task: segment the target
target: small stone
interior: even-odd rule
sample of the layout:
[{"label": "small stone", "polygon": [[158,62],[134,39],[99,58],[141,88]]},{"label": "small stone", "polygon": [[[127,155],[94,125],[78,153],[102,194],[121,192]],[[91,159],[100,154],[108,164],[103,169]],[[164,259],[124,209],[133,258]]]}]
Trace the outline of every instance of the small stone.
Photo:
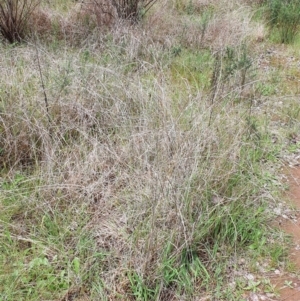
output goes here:
[{"label": "small stone", "polygon": [[254,275],[251,274],[247,274],[246,277],[248,280],[253,281],[255,279]]},{"label": "small stone", "polygon": [[243,258],[241,258],[238,263],[240,264],[238,265],[244,265],[246,262],[247,261]]},{"label": "small stone", "polygon": [[237,288],[236,287],[236,282],[232,281],[234,282],[229,283],[229,287],[233,289]]},{"label": "small stone", "polygon": [[280,275],[280,271],[277,269],[273,272],[277,275]]},{"label": "small stone", "polygon": [[276,208],[275,207],[274,212],[276,215],[281,215],[282,211],[281,208]]}]

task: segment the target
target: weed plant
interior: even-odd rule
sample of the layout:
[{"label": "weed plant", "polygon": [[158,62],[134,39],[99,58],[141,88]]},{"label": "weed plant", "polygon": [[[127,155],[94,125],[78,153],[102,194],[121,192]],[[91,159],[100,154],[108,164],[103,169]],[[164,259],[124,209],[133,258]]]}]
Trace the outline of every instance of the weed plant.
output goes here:
[{"label": "weed plant", "polygon": [[299,30],[300,20],[300,1],[296,0],[287,0],[283,1],[279,0],[267,0],[267,14],[269,22],[270,28],[276,30],[279,34],[279,38],[281,43],[292,43],[295,39],[297,35]]}]

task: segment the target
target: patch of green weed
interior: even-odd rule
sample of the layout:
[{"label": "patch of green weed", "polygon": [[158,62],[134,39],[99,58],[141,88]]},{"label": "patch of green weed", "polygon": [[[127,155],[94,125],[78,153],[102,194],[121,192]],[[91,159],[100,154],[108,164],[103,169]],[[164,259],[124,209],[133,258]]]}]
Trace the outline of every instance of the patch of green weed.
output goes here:
[{"label": "patch of green weed", "polygon": [[172,60],[169,68],[172,81],[175,86],[179,88],[188,85],[191,90],[196,90],[196,91],[204,89],[209,86],[212,58],[209,51],[191,51],[187,49],[183,49],[179,48],[180,52],[176,47],[176,54]]},{"label": "patch of green weed", "polygon": [[300,4],[299,0],[268,0],[266,4],[267,8],[267,16],[271,30],[279,37],[279,42],[284,43],[292,43],[295,39],[298,32],[299,27],[300,23]]}]

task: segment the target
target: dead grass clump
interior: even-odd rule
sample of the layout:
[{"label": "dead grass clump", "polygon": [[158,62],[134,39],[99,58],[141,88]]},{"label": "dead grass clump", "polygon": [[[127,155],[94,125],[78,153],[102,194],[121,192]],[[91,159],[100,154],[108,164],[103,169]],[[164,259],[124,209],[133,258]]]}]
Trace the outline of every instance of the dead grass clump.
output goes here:
[{"label": "dead grass clump", "polygon": [[42,39],[50,42],[54,40],[60,41],[62,40],[76,45],[84,43],[87,37],[95,30],[99,32],[104,32],[114,24],[116,17],[115,19],[114,7],[106,5],[104,7],[107,7],[107,12],[102,6],[97,3],[89,2],[84,3],[79,3],[72,6],[69,10],[67,14],[63,14],[48,7],[37,9],[31,13],[32,15],[28,23],[28,27],[30,28],[30,32],[35,34]]},{"label": "dead grass clump", "polygon": [[225,14],[226,15],[217,15],[212,18],[208,23],[207,27],[206,32],[203,39],[203,44],[208,46],[214,49],[221,49],[225,46],[231,46],[240,45],[242,42],[244,40],[251,35],[252,28],[250,24],[251,18],[251,11],[245,7]]},{"label": "dead grass clump", "polygon": [[166,12],[164,8],[161,8],[161,9],[155,12],[148,17],[147,20],[146,24],[144,25],[148,32],[151,36],[154,41],[158,41],[161,45],[173,45],[175,42],[174,36],[175,36],[174,32],[178,32],[178,27],[179,29],[178,23],[173,23],[177,16],[178,18],[178,13],[174,10],[171,14],[167,15],[165,14]]},{"label": "dead grass clump", "polygon": [[69,135],[66,133],[74,133],[78,130],[86,131],[88,132],[97,126],[96,112],[93,111],[93,109],[75,102],[72,103],[68,102],[64,103],[62,99],[62,101],[58,101],[50,106],[50,116],[52,116],[52,122],[55,126],[59,130],[61,135]]},{"label": "dead grass clump", "polygon": [[17,108],[14,108],[16,112],[12,114],[12,108],[10,108],[10,112],[2,112],[0,115],[0,124],[1,132],[0,145],[1,149],[0,158],[0,165],[7,169],[18,166],[30,166],[35,164],[42,159],[42,151],[43,147],[42,134],[43,129],[34,122],[29,115],[16,116],[20,114]]},{"label": "dead grass clump", "polygon": [[[29,188],[30,206],[20,208],[21,218],[35,214],[34,222],[26,219],[25,239],[34,238],[46,252],[29,246],[25,253],[26,263],[36,258],[47,264],[36,266],[34,272],[48,270],[50,285],[38,297],[46,300],[50,294],[57,299],[73,288],[89,292],[92,300],[121,299],[161,300],[174,297],[178,300],[204,297],[204,290],[214,291],[217,286],[227,291],[228,266],[224,267],[224,261],[238,256],[252,245],[260,246],[263,236],[263,210],[260,191],[266,188],[261,171],[268,154],[259,127],[252,118],[248,103],[235,100],[232,90],[246,83],[246,72],[250,67],[247,53],[241,46],[225,48],[241,41],[249,18],[245,18],[245,25],[235,38],[234,33],[241,24],[243,18],[237,17],[226,27],[218,14],[209,19],[207,31],[200,42],[198,20],[178,19],[179,13],[165,10],[167,22],[161,12],[153,12],[141,27],[114,25],[108,35],[79,49],[58,43],[59,51],[43,46],[9,49],[2,54],[5,76],[0,90],[3,100],[1,104],[0,125],[5,160],[12,166],[36,160],[34,174],[38,179]],[[70,40],[106,25],[95,17],[82,31],[76,20],[76,14],[60,18],[58,25],[59,38]],[[171,70],[181,79],[174,84],[169,67],[173,60],[188,57],[191,52],[197,52],[197,58],[190,57],[192,67],[208,59],[212,61],[205,69],[184,68]],[[212,96],[206,90],[186,79],[192,72],[206,73],[207,78],[215,73],[211,80]],[[10,295],[29,293],[22,288],[22,277],[14,278],[15,273],[13,267],[7,276],[19,286]],[[213,64],[212,52],[198,51],[203,42],[206,48],[221,49],[219,59]],[[187,47],[174,59],[169,50],[177,44],[181,47],[198,45],[191,50]],[[26,278],[29,286],[38,287],[37,281],[49,278],[32,276]],[[48,94],[49,106],[45,108],[42,90]],[[36,47],[40,55],[38,70],[36,64]],[[55,278],[66,286],[52,285]],[[22,196],[14,201],[24,204],[26,200]],[[229,22],[232,15],[228,13],[223,22]],[[41,84],[39,69],[44,79],[44,88]],[[225,40],[228,45],[224,45],[220,38],[226,34]],[[86,17],[94,13],[91,5]],[[156,21],[151,31],[151,19]],[[46,26],[40,30],[48,34]],[[46,116],[49,108],[50,122]],[[8,86],[12,92],[7,96]],[[23,274],[29,274],[24,267]],[[83,11],[81,4],[78,14]],[[219,300],[222,293],[217,291]]]},{"label": "dead grass clump", "polygon": [[[179,9],[161,5],[158,10],[154,10],[152,14],[148,16],[146,25],[145,26],[154,40],[165,41],[170,41],[173,45],[177,43],[184,47],[201,48],[207,48],[215,50],[219,50],[227,46],[234,46],[239,45],[246,40],[260,41],[265,36],[261,26],[251,21],[253,13],[251,8],[243,3],[238,4],[234,3],[229,5],[228,1],[214,2],[198,1],[200,13],[195,17],[191,17],[193,10],[197,7],[191,8],[191,12],[186,11],[190,1],[176,3],[185,4],[184,8]],[[182,15],[182,9],[186,12]]]},{"label": "dead grass clump", "polygon": [[37,9],[33,12],[31,17],[29,21],[29,27],[31,28],[31,32],[38,35],[38,37],[48,39],[53,39],[54,23],[57,16],[50,12],[50,10],[43,9],[39,8],[41,9]]},{"label": "dead grass clump", "polygon": [[193,18],[188,14],[181,15],[179,11],[171,7],[161,5],[158,10],[154,10],[147,18],[143,27],[147,30],[147,34],[151,37],[154,42],[158,42],[166,48],[171,48],[175,45],[179,45],[182,47],[195,48],[199,49],[204,48],[215,50],[219,50],[228,46],[234,47],[241,44],[246,40],[261,40],[263,34],[259,25],[251,23],[252,13],[250,8],[246,6],[242,6],[231,11],[225,6],[220,10],[217,3],[215,8],[210,7],[203,4],[201,13],[197,18]]},{"label": "dead grass clump", "polygon": [[108,27],[112,25],[115,21],[117,16],[116,12],[112,4],[108,1],[102,0],[100,1],[94,0],[90,1],[75,5],[71,13],[70,20],[74,20],[74,22],[81,26],[87,27],[92,29],[96,27],[100,28],[104,27]]},{"label": "dead grass clump", "polygon": [[108,2],[102,1],[101,4],[91,1],[87,1],[89,2],[78,3],[72,6],[69,10],[67,15],[63,16],[59,16],[56,20],[53,27],[55,36],[60,40],[64,40],[68,42],[73,45],[80,45],[84,44],[88,37],[94,35],[94,32],[97,37],[106,33],[114,24],[116,20],[116,14],[114,9]]},{"label": "dead grass clump", "polygon": [[77,24],[72,20],[68,17],[56,11],[49,8],[41,8],[35,10],[32,14],[29,24],[30,30],[31,33],[43,41],[46,41],[50,43],[54,41],[67,41],[72,42],[77,41],[87,36],[90,32],[92,28],[83,27],[82,24]]}]

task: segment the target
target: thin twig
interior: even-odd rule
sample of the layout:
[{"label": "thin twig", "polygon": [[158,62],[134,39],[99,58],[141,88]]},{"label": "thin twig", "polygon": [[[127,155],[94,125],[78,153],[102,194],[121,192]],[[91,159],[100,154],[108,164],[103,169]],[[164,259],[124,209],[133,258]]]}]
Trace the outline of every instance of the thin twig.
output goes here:
[{"label": "thin twig", "polygon": [[37,57],[38,66],[40,78],[43,91],[45,104],[46,110],[48,121],[50,124],[51,122],[51,120],[49,112],[49,104],[47,95],[43,78],[41,67],[38,48],[37,45],[36,40],[35,39],[35,45]]}]

